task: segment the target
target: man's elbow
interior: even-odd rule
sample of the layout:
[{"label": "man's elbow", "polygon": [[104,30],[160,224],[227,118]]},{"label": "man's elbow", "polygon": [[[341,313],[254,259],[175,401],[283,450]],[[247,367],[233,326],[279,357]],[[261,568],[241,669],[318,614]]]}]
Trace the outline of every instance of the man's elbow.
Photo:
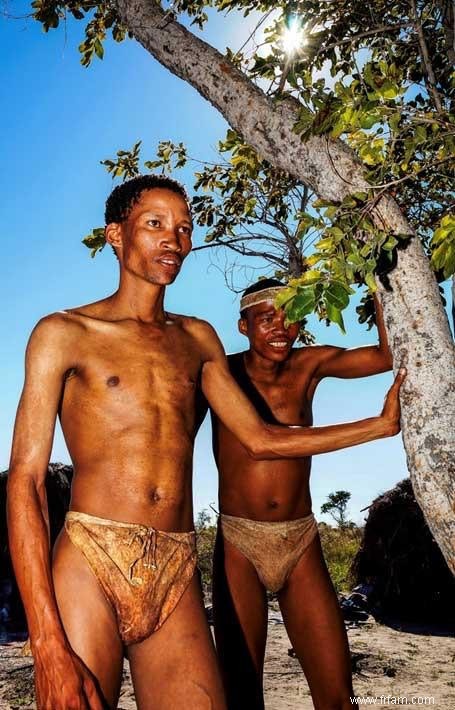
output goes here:
[{"label": "man's elbow", "polygon": [[248,442],[245,447],[250,458],[254,460],[262,460],[265,454],[264,447],[258,443],[254,442]]},{"label": "man's elbow", "polygon": [[382,348],[378,345],[376,348],[376,355],[378,372],[383,372],[390,371],[393,367],[393,358],[389,348]]},{"label": "man's elbow", "polygon": [[393,360],[392,355],[389,350],[388,352],[383,354],[384,369],[385,371],[389,371],[393,369]]},{"label": "man's elbow", "polygon": [[31,496],[39,495],[42,489],[45,489],[45,476],[40,473],[33,474],[27,467],[19,466],[10,466],[8,473],[6,485],[7,507],[21,505]]},{"label": "man's elbow", "polygon": [[245,445],[249,455],[254,460],[270,460],[278,457],[277,452],[274,451],[273,442],[273,432],[265,422],[260,430],[260,431],[248,437],[248,441]]},{"label": "man's elbow", "polygon": [[9,467],[6,483],[7,504],[15,494],[17,488],[20,484],[21,480],[20,472],[13,467]]}]

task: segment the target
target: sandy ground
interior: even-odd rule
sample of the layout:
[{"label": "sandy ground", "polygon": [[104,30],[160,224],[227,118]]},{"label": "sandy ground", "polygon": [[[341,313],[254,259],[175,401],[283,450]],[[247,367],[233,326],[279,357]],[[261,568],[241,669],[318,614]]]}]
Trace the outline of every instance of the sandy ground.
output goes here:
[{"label": "sandy ground", "polygon": [[[359,626],[348,629],[354,675],[354,688],[357,695],[379,698],[375,704],[380,707],[403,705],[406,701],[396,699],[406,697],[410,706],[413,698],[434,698],[430,706],[445,710],[455,710],[455,639],[453,633],[440,628],[392,628],[371,620]],[[297,661],[287,653],[290,646],[284,627],[276,610],[271,609],[265,671],[266,710],[282,710],[289,709],[312,710],[313,706],[307,683]],[[21,643],[10,643],[0,646],[0,710],[15,710],[35,707],[33,700],[32,662],[20,655]],[[126,662],[121,695],[118,708],[122,710],[135,710],[136,705]],[[414,705],[429,705],[429,701],[415,700]],[[379,699],[381,695],[386,697],[383,701]]]}]

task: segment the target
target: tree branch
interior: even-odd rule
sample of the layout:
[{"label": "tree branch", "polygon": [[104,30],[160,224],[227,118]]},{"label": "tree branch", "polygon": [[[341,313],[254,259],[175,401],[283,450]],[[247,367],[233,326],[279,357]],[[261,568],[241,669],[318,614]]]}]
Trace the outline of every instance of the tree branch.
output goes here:
[{"label": "tree branch", "polygon": [[440,95],[437,89],[437,83],[425,38],[421,21],[417,13],[417,9],[415,0],[410,0],[410,4],[414,20],[414,27],[418,36],[419,46],[419,51],[425,70],[424,74],[428,90],[433,99],[436,108],[439,114],[443,114],[444,111]]},{"label": "tree branch", "polygon": [[405,22],[394,25],[382,25],[370,30],[359,33],[350,37],[324,46],[319,49],[314,56],[317,56],[330,49],[335,48],[343,44],[352,43],[356,41],[373,35],[405,28],[413,26],[413,22]]},{"label": "tree branch", "polygon": [[[251,257],[255,256],[268,261],[277,265],[284,269],[288,267],[287,261],[267,252],[251,250],[246,248],[239,248],[230,243],[226,243],[216,244],[216,240],[210,244],[205,247],[216,246],[224,246],[241,255]],[[204,246],[199,248],[200,249],[204,248]]]},{"label": "tree branch", "polygon": [[209,248],[214,244],[221,246],[227,246],[231,243],[262,240],[271,242],[275,242],[282,247],[286,246],[285,245],[284,241],[280,239],[264,234],[252,234],[250,235],[242,235],[235,237],[231,238],[227,241],[222,241],[222,238],[216,237],[212,242],[192,248],[192,252],[193,251]]}]

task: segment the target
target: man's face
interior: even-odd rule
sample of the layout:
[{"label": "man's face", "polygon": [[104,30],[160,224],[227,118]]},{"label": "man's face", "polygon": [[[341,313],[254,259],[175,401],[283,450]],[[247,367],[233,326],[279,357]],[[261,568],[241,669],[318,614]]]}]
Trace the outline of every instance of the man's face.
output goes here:
[{"label": "man's face", "polygon": [[246,309],[246,318],[239,320],[239,331],[248,337],[250,344],[250,349],[265,358],[277,362],[282,362],[288,357],[299,332],[299,323],[294,323],[285,328],[285,314],[283,309],[275,309],[273,300],[269,300]]},{"label": "man's face", "polygon": [[192,222],[187,203],[183,196],[168,189],[159,187],[144,191],[126,219],[121,225],[115,225],[117,237],[121,245],[115,244],[121,265],[127,271],[151,283],[164,286],[172,283],[178,274],[184,259],[191,249]]}]

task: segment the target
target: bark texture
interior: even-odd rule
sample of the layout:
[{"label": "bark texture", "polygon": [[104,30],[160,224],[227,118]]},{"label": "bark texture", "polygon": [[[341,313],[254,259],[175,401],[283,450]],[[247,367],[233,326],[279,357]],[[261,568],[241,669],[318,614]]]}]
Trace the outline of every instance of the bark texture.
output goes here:
[{"label": "bark texture", "polygon": [[[455,371],[454,347],[447,318],[440,299],[436,282],[420,242],[413,238],[406,249],[399,252],[398,264],[390,279],[394,292],[381,292],[387,330],[396,368],[405,364],[409,372],[402,391],[402,430],[411,479],[417,500],[451,570],[455,573]],[[324,199],[340,201],[348,194],[369,187],[364,177],[361,163],[343,142],[322,136],[315,136],[304,142],[292,131],[300,108],[298,102],[291,99],[272,101],[257,86],[215,49],[192,34],[151,0],[115,0],[119,12],[128,28],[145,49],[173,73],[189,83],[221,113],[229,124],[268,161],[302,181]],[[411,234],[412,230],[397,204],[391,197],[384,195],[377,203],[374,214],[377,225],[397,234]]]}]

